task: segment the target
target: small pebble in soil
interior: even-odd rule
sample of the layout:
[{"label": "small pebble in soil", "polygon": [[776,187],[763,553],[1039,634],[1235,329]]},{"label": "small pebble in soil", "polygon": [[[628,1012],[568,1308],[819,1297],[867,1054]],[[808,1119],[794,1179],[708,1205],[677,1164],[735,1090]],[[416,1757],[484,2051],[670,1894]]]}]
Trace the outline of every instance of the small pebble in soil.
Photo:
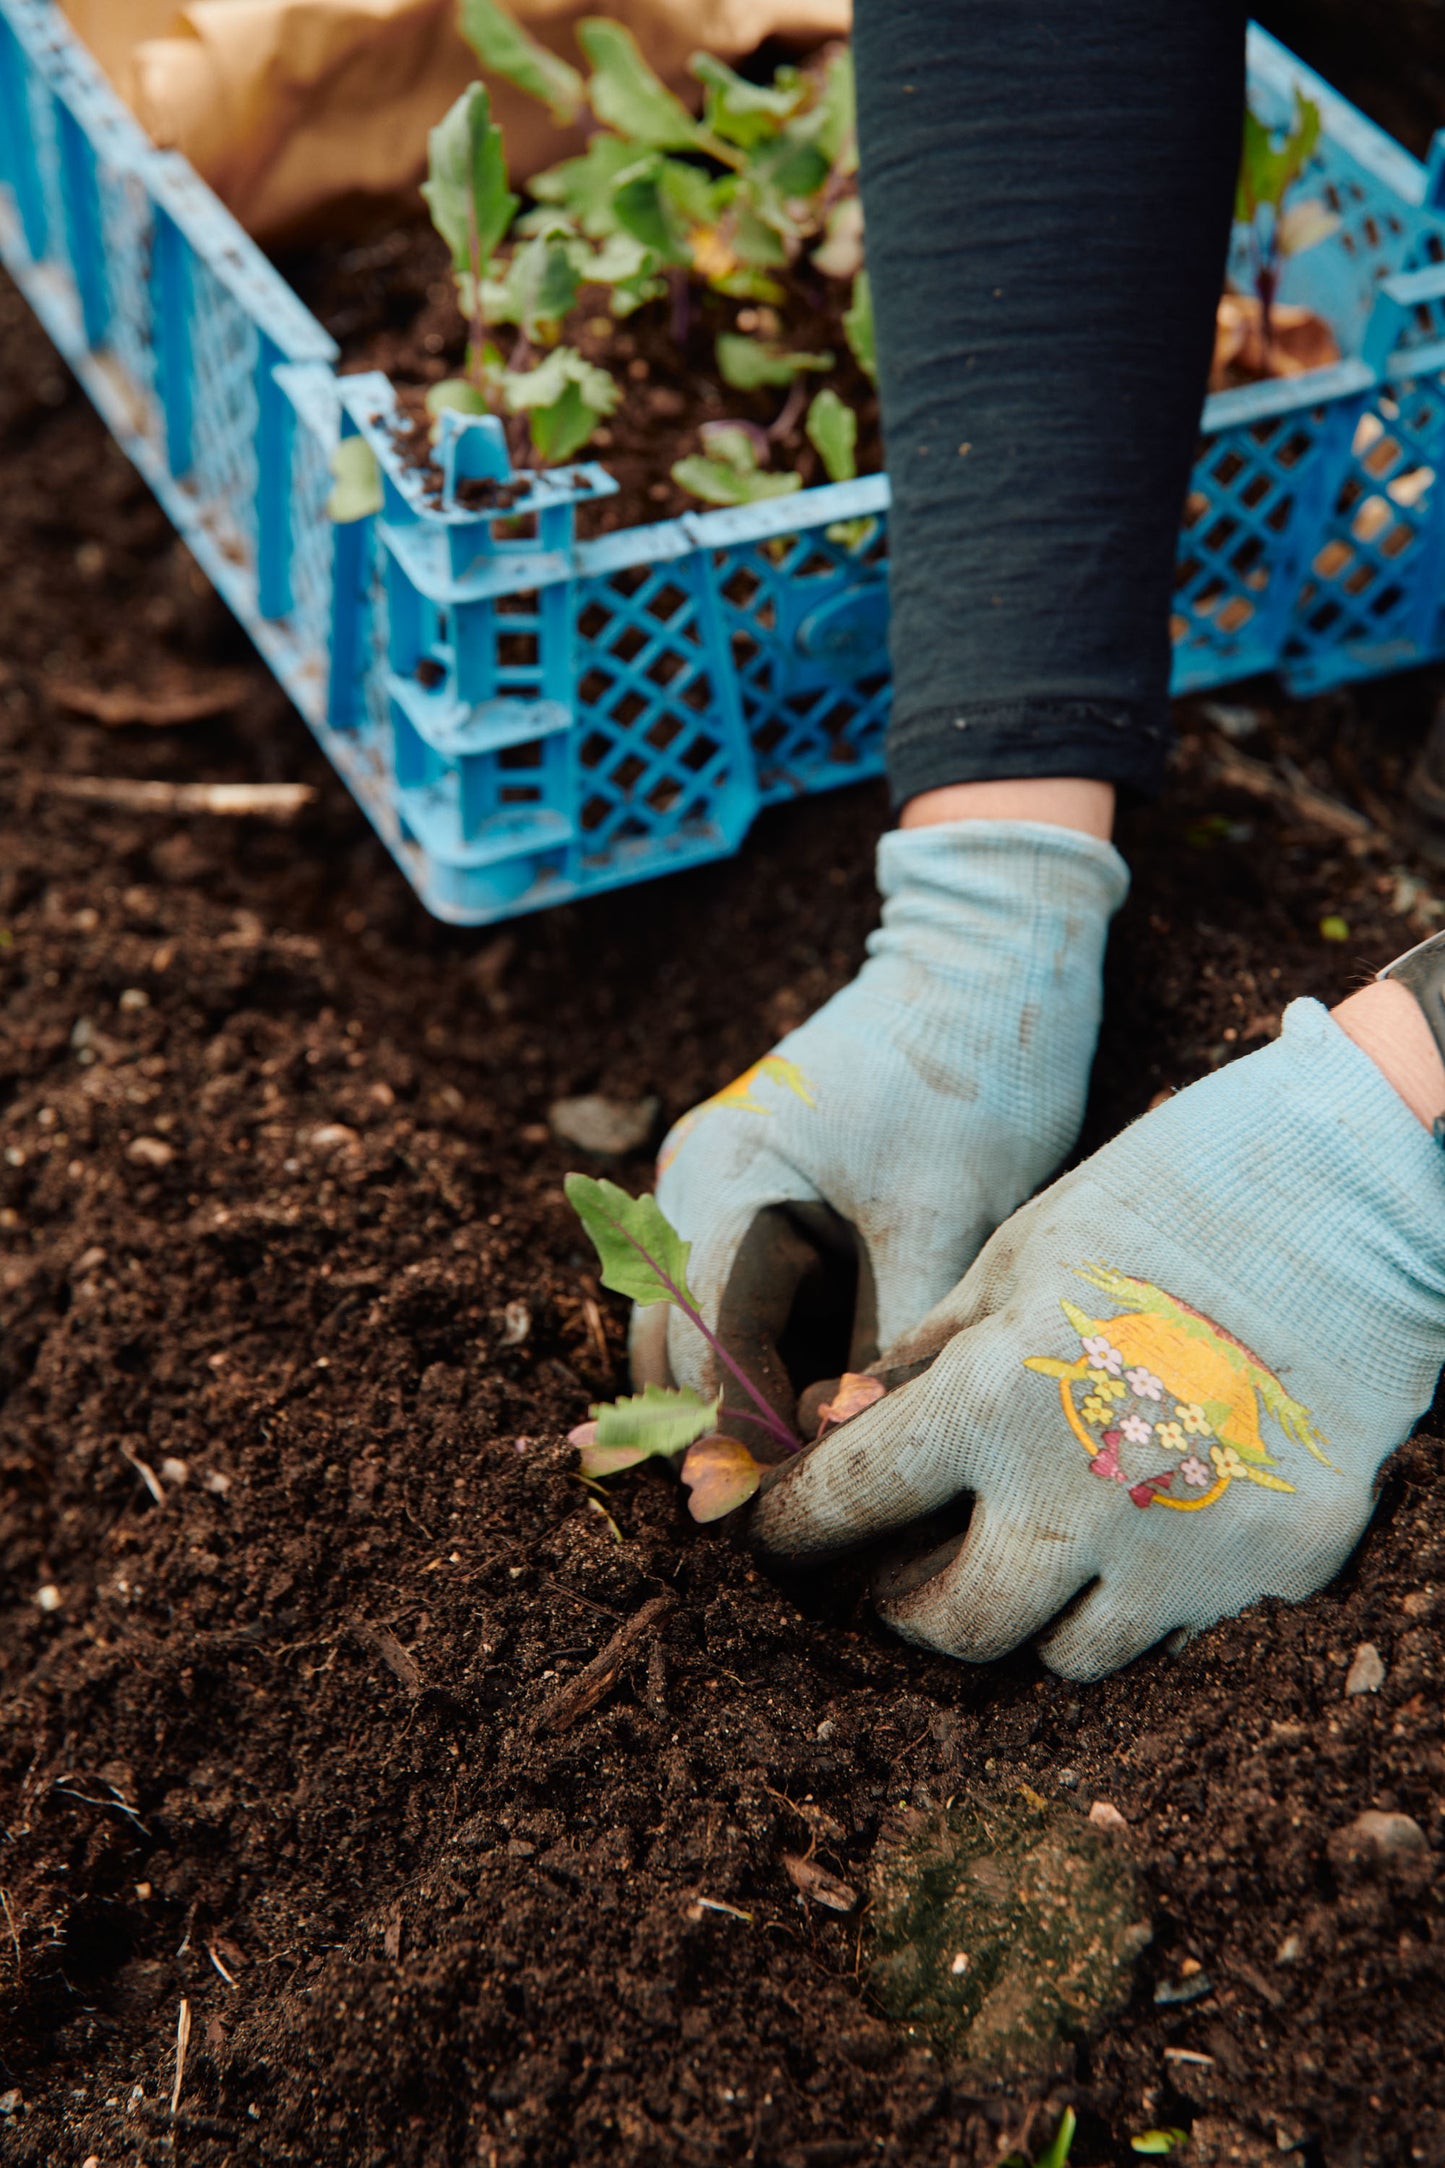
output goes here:
[{"label": "small pebble in soil", "polygon": [[1280,1965],[1287,1965],[1297,1963],[1303,1954],[1303,1946],[1300,1936],[1292,1933],[1283,1940],[1277,1952],[1275,1962]]},{"label": "small pebble in soil", "polygon": [[35,1599],[37,1605],[42,1612],[50,1613],[59,1610],[63,1600],[60,1589],[54,1583],[44,1583],[37,1589]]},{"label": "small pebble in soil", "polygon": [[616,1156],[643,1148],[651,1138],[660,1112],[660,1101],[655,1095],[631,1102],[597,1093],[554,1100],[547,1113],[552,1133],[561,1141],[601,1157]]},{"label": "small pebble in soil", "polygon": [[173,1147],[161,1139],[153,1136],[143,1135],[132,1139],[125,1149],[125,1157],[134,1164],[159,1169],[168,1166],[174,1157]]},{"label": "small pebble in soil", "polygon": [[526,1303],[520,1300],[508,1301],[504,1308],[502,1342],[503,1346],[517,1346],[526,1340],[531,1330],[532,1320],[530,1311]]},{"label": "small pebble in soil", "polygon": [[1088,1817],[1089,1822],[1100,1828],[1115,1832],[1127,1832],[1128,1825],[1122,1813],[1110,1802],[1100,1799],[1094,1801],[1089,1810]]},{"label": "small pebble in soil", "polygon": [[1379,1691],[1385,1680],[1386,1668],[1375,1644],[1364,1642],[1356,1648],[1346,1679],[1344,1691],[1347,1696],[1356,1696]]},{"label": "small pebble in soil", "polygon": [[123,990],[119,997],[118,1007],[126,1012],[142,1011],[150,1006],[150,997],[144,989],[132,987]]},{"label": "small pebble in soil", "polygon": [[1338,1867],[1362,1856],[1370,1856],[1383,1861],[1425,1855],[1428,1851],[1428,1842],[1421,1826],[1410,1815],[1367,1809],[1329,1839],[1328,1849],[1332,1862]]}]

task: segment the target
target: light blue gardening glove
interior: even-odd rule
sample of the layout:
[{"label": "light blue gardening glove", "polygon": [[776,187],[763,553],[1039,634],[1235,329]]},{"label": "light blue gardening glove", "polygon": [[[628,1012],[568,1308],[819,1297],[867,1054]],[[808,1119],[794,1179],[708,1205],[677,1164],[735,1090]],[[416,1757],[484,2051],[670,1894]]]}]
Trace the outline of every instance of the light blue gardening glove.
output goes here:
[{"label": "light blue gardening glove", "polygon": [[1377,1068],[1315,1001],[1293,1003],[1277,1043],[1200,1082],[1146,1116],[1002,1225],[963,1281],[897,1354],[900,1363],[941,1348],[930,1368],[833,1433],[771,1482],[753,1528],[763,1547],[796,1558],[898,1530],[967,1493],[975,1500],[966,1535],[885,1570],[875,1591],[881,1615],[907,1639],[975,1662],[997,1657],[1034,1634],[1050,1667],[1080,1680],[1105,1675],[1174,1629],[1199,1629],[1267,1594],[1298,1601],[1337,1572],[1369,1520],[1377,1468],[1430,1404],[1445,1355],[1445,1155]]},{"label": "light blue gardening glove", "polygon": [[[819,1249],[857,1256],[858,1297],[849,1356],[846,1327],[833,1369],[857,1368],[918,1319],[955,1283],[994,1228],[1052,1172],[1077,1136],[1099,1024],[1102,962],[1108,923],[1127,891],[1127,869],[1111,845],[1044,823],[967,821],[891,833],[878,846],[882,917],[859,976],[760,1062],[673,1128],[659,1160],[658,1201],[692,1248],[689,1279],[705,1316],[782,1416],[792,1418],[795,1393],[777,1346],[797,1312],[825,1308],[837,1289],[817,1268]],[[633,1341],[635,1377],[741,1397],[692,1324],[662,1307],[637,1313]]]}]

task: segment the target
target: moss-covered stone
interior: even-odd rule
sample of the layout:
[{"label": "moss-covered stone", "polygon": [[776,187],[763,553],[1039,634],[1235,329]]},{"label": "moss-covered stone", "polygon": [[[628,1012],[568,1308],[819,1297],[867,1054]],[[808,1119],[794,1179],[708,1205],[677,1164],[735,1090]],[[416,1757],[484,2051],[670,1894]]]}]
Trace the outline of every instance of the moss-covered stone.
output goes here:
[{"label": "moss-covered stone", "polygon": [[1122,2005],[1129,1993],[1135,1961],[1152,1933],[1131,1867],[1117,1839],[1104,1836],[1072,1809],[1021,1798],[976,1803],[907,1818],[886,1831],[874,1859],[869,1969],[874,1990],[892,2018],[926,2032],[955,2065],[993,2078],[1048,2071],[1057,2066],[1072,2042]]}]

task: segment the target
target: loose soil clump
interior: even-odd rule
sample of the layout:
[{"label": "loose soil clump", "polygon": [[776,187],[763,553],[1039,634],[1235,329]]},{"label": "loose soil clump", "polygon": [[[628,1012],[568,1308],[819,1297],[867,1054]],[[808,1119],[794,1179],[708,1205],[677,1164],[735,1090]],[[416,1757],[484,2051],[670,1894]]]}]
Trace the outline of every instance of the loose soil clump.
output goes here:
[{"label": "loose soil clump", "polygon": [[[853,1571],[774,1581],[726,1534],[697,1529],[670,1479],[646,1468],[590,1493],[561,1434],[624,1379],[623,1327],[560,1192],[578,1149],[555,1141],[546,1111],[559,1098],[660,1099],[665,1121],[725,1082],[854,972],[876,909],[870,852],[888,814],[875,787],[768,814],[735,861],[479,935],[430,922],[8,287],[0,296],[0,1082],[5,1108],[0,1180],[0,2157],[22,2168],[86,2160],[361,2168],[561,2168],[564,2163],[976,2168],[1047,2138],[1066,2099],[1080,2111],[1077,2163],[1125,2159],[1131,2132],[1192,2123],[1198,2161],[1293,2156],[1331,2168],[1445,2161],[1445,1927],[1441,1914],[1445,1446],[1423,1433],[1391,1461],[1373,1527],[1341,1579],[1302,1607],[1265,1606],[1091,1689],[1050,1678],[1030,1654],[974,1670],[908,1650],[877,1627]],[[1401,781],[1436,688],[1423,677],[1298,705],[1266,686],[1188,710],[1167,794],[1124,823],[1135,892],[1119,923],[1086,1147],[1172,1089],[1268,1039],[1290,994],[1334,998],[1438,921],[1430,880],[1400,840]],[[964,2081],[871,2000],[859,1938],[865,1920],[815,1893],[867,1889],[881,1830],[900,1812],[1017,1805],[1023,1785],[1055,1806],[1111,1805],[1154,1931],[1129,2001],[1047,2086]],[[98,807],[47,790],[53,774],[311,782],[317,797],[291,826]],[[191,722],[108,724],[75,690],[190,704]],[[1409,1817],[1424,1844],[1379,1842],[1360,1816]],[[1345,1692],[1361,1644],[1384,1665],[1375,1691]],[[639,1151],[607,1165],[633,1191],[651,1175]],[[172,2121],[181,2004],[190,2040]]]}]

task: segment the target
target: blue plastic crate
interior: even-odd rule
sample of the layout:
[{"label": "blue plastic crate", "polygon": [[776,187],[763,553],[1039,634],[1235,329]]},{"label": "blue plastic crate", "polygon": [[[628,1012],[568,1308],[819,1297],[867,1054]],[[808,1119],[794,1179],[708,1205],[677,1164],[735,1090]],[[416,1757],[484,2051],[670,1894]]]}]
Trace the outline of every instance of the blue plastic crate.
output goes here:
[{"label": "blue plastic crate", "polygon": [[[592,463],[526,479],[526,493],[504,511],[469,510],[468,481],[507,475],[498,425],[449,417],[442,452],[447,483],[437,503],[393,449],[394,393],[382,376],[338,376],[335,345],[184,161],[149,144],[50,0],[0,0],[0,253],[110,426],[282,681],[419,894],[441,918],[480,924],[734,852],[761,805],[877,772],[888,705],[886,476],[578,541],[577,507],[614,486]],[[1297,85],[1320,103],[1325,127],[1309,184],[1339,212],[1337,234],[1288,266],[1281,297],[1317,307],[1336,328],[1345,358],[1332,369],[1210,397],[1181,539],[1174,620],[1176,689],[1203,688],[1275,667],[1293,689],[1317,688],[1445,654],[1445,137],[1423,167],[1256,28],[1248,50],[1253,103],[1284,120]],[[384,507],[374,519],[335,528],[325,513],[335,443],[353,432],[369,439],[384,471]]]}]

